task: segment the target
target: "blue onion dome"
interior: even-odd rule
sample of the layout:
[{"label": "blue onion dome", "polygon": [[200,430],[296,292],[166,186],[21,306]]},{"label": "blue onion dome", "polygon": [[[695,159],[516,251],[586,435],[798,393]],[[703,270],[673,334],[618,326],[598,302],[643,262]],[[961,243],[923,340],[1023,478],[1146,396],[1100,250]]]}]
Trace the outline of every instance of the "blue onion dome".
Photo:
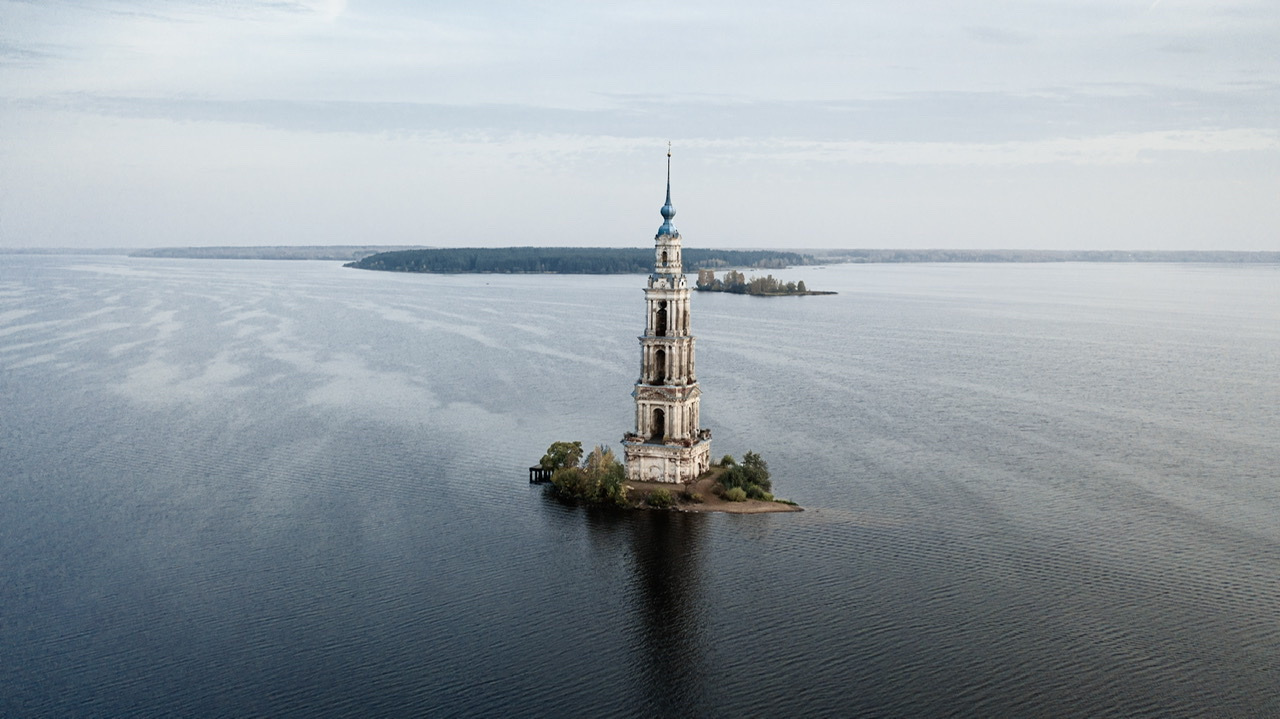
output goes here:
[{"label": "blue onion dome", "polygon": [[658,235],[669,235],[674,236],[678,235],[678,231],[674,227],[671,222],[676,213],[676,209],[670,203],[669,197],[667,203],[661,208],[661,212],[664,222],[658,231]]}]

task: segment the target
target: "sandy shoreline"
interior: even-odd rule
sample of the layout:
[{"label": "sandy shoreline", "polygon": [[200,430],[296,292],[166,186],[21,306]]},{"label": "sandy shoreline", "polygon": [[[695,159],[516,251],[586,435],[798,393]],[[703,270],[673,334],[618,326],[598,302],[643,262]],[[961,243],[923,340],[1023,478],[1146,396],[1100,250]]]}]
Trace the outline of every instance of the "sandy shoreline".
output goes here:
[{"label": "sandy shoreline", "polygon": [[717,512],[743,514],[778,512],[794,512],[803,511],[802,507],[782,503],[750,499],[740,502],[728,501],[714,494],[712,489],[716,481],[715,477],[705,475],[689,485],[655,482],[627,482],[628,496],[633,500],[641,500],[651,492],[663,488],[678,498],[680,493],[687,491],[701,495],[703,501],[699,503],[680,502],[671,508],[675,511],[696,512]]}]

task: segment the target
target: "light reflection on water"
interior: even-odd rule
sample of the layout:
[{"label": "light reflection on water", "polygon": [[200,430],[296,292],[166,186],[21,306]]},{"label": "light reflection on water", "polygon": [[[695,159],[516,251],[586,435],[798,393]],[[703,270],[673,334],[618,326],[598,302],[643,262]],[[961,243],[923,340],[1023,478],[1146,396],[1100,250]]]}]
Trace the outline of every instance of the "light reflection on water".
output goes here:
[{"label": "light reflection on water", "polygon": [[640,277],[418,276],[350,271],[325,263],[6,257],[0,265],[0,447],[4,500],[1,506],[0,715],[222,714],[663,715],[835,714],[840,715],[1262,715],[1279,712],[1274,685],[1280,646],[1280,483],[1274,438],[1279,433],[1280,268],[1152,265],[838,266],[774,272],[840,296],[770,299],[698,294],[693,302],[704,416],[715,433],[715,456],[754,449],[770,460],[780,492],[809,508],[798,515],[732,516],[599,512],[565,506],[524,483],[524,470],[554,439],[615,443],[631,420],[630,388],[639,369]]}]

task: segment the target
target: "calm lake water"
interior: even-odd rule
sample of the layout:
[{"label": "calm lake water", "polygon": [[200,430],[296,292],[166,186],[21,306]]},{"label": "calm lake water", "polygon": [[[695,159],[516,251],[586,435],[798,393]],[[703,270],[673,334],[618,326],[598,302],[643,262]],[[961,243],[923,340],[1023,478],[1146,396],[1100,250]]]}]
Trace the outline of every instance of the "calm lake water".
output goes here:
[{"label": "calm lake water", "polygon": [[775,272],[839,296],[767,299],[698,293],[693,307],[704,422],[714,431],[713,456],[757,450],[771,463],[777,491],[809,508],[805,513],[747,516],[599,512],[562,505],[526,483],[526,469],[556,439],[614,445],[630,427],[643,309],[642,276],[407,276],[344,269],[333,263],[0,256],[0,716],[88,716],[1280,716],[1280,267],[1184,265],[846,265]]}]

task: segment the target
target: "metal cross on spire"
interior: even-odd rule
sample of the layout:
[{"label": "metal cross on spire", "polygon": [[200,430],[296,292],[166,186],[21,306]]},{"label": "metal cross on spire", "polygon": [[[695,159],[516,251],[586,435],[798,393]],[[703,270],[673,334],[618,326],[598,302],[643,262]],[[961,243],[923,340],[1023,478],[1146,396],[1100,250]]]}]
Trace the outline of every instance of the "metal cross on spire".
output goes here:
[{"label": "metal cross on spire", "polygon": [[667,156],[668,160],[667,169],[667,192],[665,205],[670,206],[671,204],[670,189],[671,162],[671,158],[672,154],[671,149],[671,141],[668,141],[668,149]]}]

